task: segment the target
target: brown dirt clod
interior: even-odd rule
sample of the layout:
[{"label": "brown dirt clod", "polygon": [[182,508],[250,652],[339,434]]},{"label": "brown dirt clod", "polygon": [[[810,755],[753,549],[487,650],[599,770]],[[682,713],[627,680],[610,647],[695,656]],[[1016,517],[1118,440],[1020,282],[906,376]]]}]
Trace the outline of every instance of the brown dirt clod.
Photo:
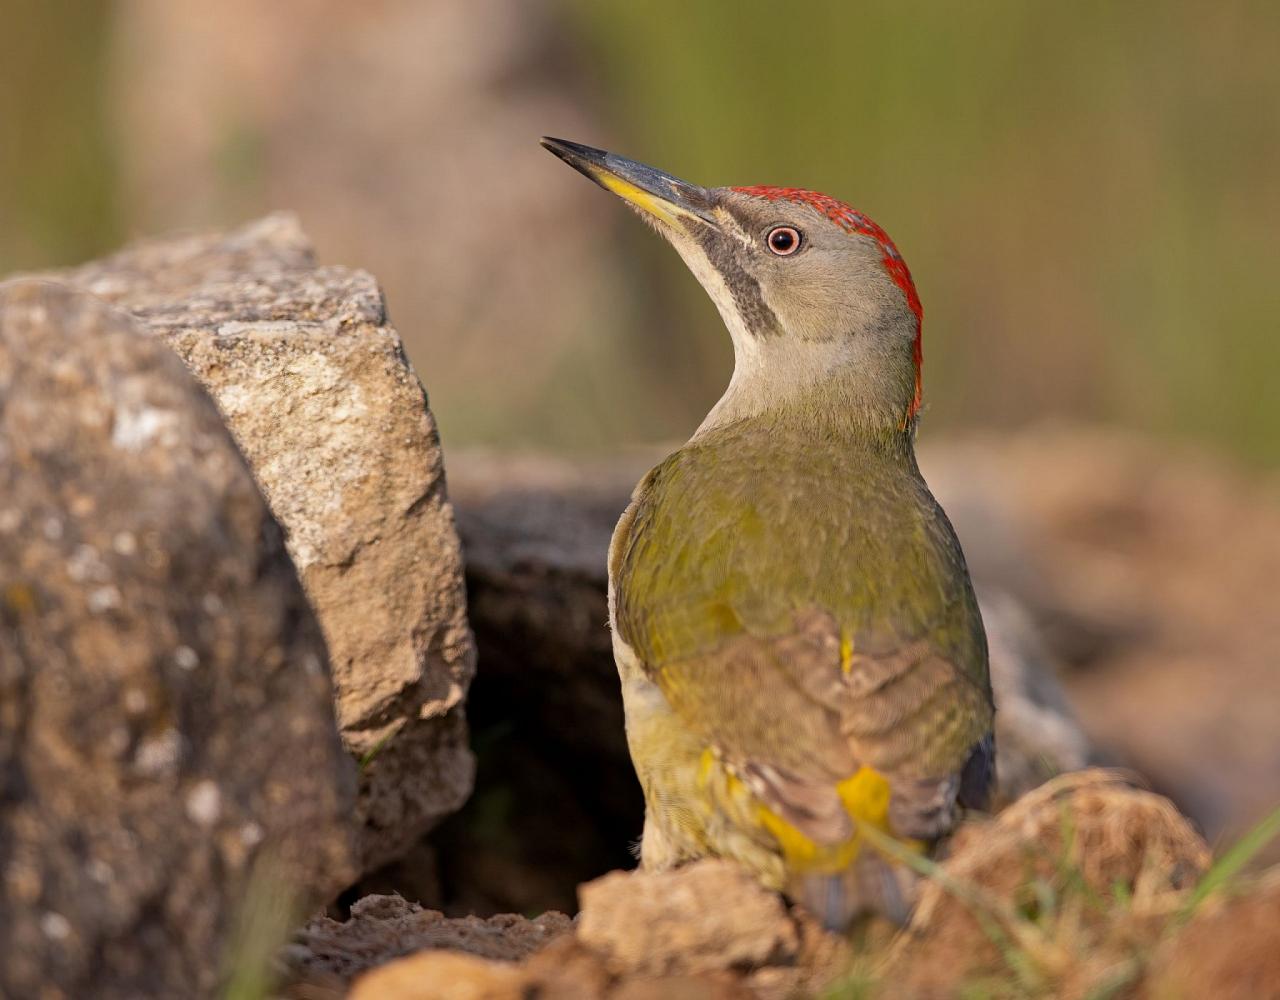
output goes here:
[{"label": "brown dirt clod", "polygon": [[1147,1000],[1196,1000],[1207,996],[1220,1000],[1280,1000],[1280,868],[1274,868],[1245,894],[1209,902],[1193,920],[1162,945],[1147,976],[1143,996]]},{"label": "brown dirt clod", "polygon": [[545,913],[531,921],[512,913],[484,919],[473,917],[451,919],[394,895],[367,896],[352,906],[350,918],[341,922],[325,917],[316,918],[301,930],[284,956],[294,979],[303,981],[336,979],[345,982],[363,972],[404,956],[427,951],[460,952],[493,962],[518,962],[569,930],[572,922],[561,913]]},{"label": "brown dirt clod", "polygon": [[[1122,975],[1134,954],[1155,943],[1165,924],[1212,861],[1203,839],[1167,799],[1136,788],[1117,772],[1093,769],[1056,778],[1026,795],[991,820],[965,825],[954,839],[940,879],[926,881],[911,924],[889,952],[880,977],[907,996],[940,997],[966,979],[1017,974],[1054,987],[1058,996],[1082,995],[1111,975]],[[1041,898],[1027,893],[1034,885],[1044,889]],[[1014,968],[1022,960],[1030,970]]]}]

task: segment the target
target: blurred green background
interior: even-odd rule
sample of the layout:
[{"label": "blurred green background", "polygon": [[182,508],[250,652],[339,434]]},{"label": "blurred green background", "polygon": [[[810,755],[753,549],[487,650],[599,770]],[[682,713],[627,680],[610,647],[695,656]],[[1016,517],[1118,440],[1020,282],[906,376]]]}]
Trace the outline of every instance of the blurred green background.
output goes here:
[{"label": "blurred green background", "polygon": [[732,358],[718,319],[676,257],[605,196],[535,147],[542,132],[605,146],[705,184],[785,183],[827,190],[865,210],[889,230],[910,263],[925,303],[926,430],[1015,425],[1057,416],[1114,423],[1205,441],[1260,465],[1280,465],[1280,115],[1280,5],[1263,2],[1032,3],[1009,0],[833,3],[479,0],[469,3],[134,0],[5,0],[0,46],[0,272],[74,263],[148,232],[240,222],[278,207],[298,210],[324,261],[367,267],[384,280],[391,312],[427,385],[447,443],[593,448],[688,434],[725,384]]}]

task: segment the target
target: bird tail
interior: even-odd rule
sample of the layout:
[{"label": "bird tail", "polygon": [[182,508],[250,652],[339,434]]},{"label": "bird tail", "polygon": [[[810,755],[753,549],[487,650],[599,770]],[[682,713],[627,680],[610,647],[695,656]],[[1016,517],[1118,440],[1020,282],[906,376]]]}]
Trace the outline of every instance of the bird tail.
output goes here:
[{"label": "bird tail", "polygon": [[895,863],[876,850],[865,847],[849,866],[837,872],[801,872],[791,879],[788,895],[822,922],[827,929],[839,933],[846,931],[858,917],[873,914],[880,915],[901,928],[909,918],[915,888],[916,876],[906,865]]}]

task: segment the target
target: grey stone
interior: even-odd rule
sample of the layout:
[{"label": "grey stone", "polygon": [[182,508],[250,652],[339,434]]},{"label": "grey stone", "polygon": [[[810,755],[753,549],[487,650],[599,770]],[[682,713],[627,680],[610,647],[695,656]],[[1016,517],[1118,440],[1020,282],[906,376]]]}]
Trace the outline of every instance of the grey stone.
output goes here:
[{"label": "grey stone", "polygon": [[359,801],[365,871],[391,861],[464,801],[471,788],[473,771],[462,707],[476,660],[467,618],[459,546],[446,491],[438,435],[423,389],[388,319],[379,284],[365,271],[316,264],[309,242],[291,215],[274,215],[229,233],[147,241],[62,276],[125,309],[173,348],[214,398],[287,536],[287,545],[323,630],[332,661],[337,715],[345,745],[361,766]]},{"label": "grey stone", "polygon": [[213,403],[169,349],[101,300],[52,283],[28,281],[0,285],[0,956],[0,995],[23,997],[205,996],[213,993],[225,968],[248,959],[234,944],[236,928],[260,918],[258,903],[300,912],[332,896],[355,874],[354,774],[336,736],[325,647],[278,528]]}]

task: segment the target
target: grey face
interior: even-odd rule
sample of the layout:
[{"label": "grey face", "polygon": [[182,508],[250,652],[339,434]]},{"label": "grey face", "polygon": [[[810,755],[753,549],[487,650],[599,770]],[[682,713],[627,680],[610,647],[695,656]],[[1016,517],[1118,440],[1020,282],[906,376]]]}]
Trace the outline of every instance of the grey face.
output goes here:
[{"label": "grey face", "polygon": [[[848,337],[902,336],[909,349],[914,336],[914,320],[904,296],[885,270],[883,249],[872,237],[845,231],[810,206],[781,200],[770,201],[726,188],[711,190],[715,227],[692,218],[681,223],[723,279],[747,330],[754,336],[789,336],[805,340],[829,340]],[[781,241],[770,238],[783,230]]]},{"label": "grey face", "polygon": [[[866,421],[905,428],[916,412],[919,382],[914,350],[919,326],[900,280],[910,286],[903,267],[896,282],[890,269],[902,263],[875,225],[834,200],[818,195],[769,189],[702,188],[641,164],[595,148],[556,139],[543,139],[545,148],[626,202],[669,240],[716,304],[734,341],[736,370],[725,395],[709,416],[703,427],[822,396],[843,412],[858,411]],[[827,210],[851,224],[847,228],[828,217]]]}]

